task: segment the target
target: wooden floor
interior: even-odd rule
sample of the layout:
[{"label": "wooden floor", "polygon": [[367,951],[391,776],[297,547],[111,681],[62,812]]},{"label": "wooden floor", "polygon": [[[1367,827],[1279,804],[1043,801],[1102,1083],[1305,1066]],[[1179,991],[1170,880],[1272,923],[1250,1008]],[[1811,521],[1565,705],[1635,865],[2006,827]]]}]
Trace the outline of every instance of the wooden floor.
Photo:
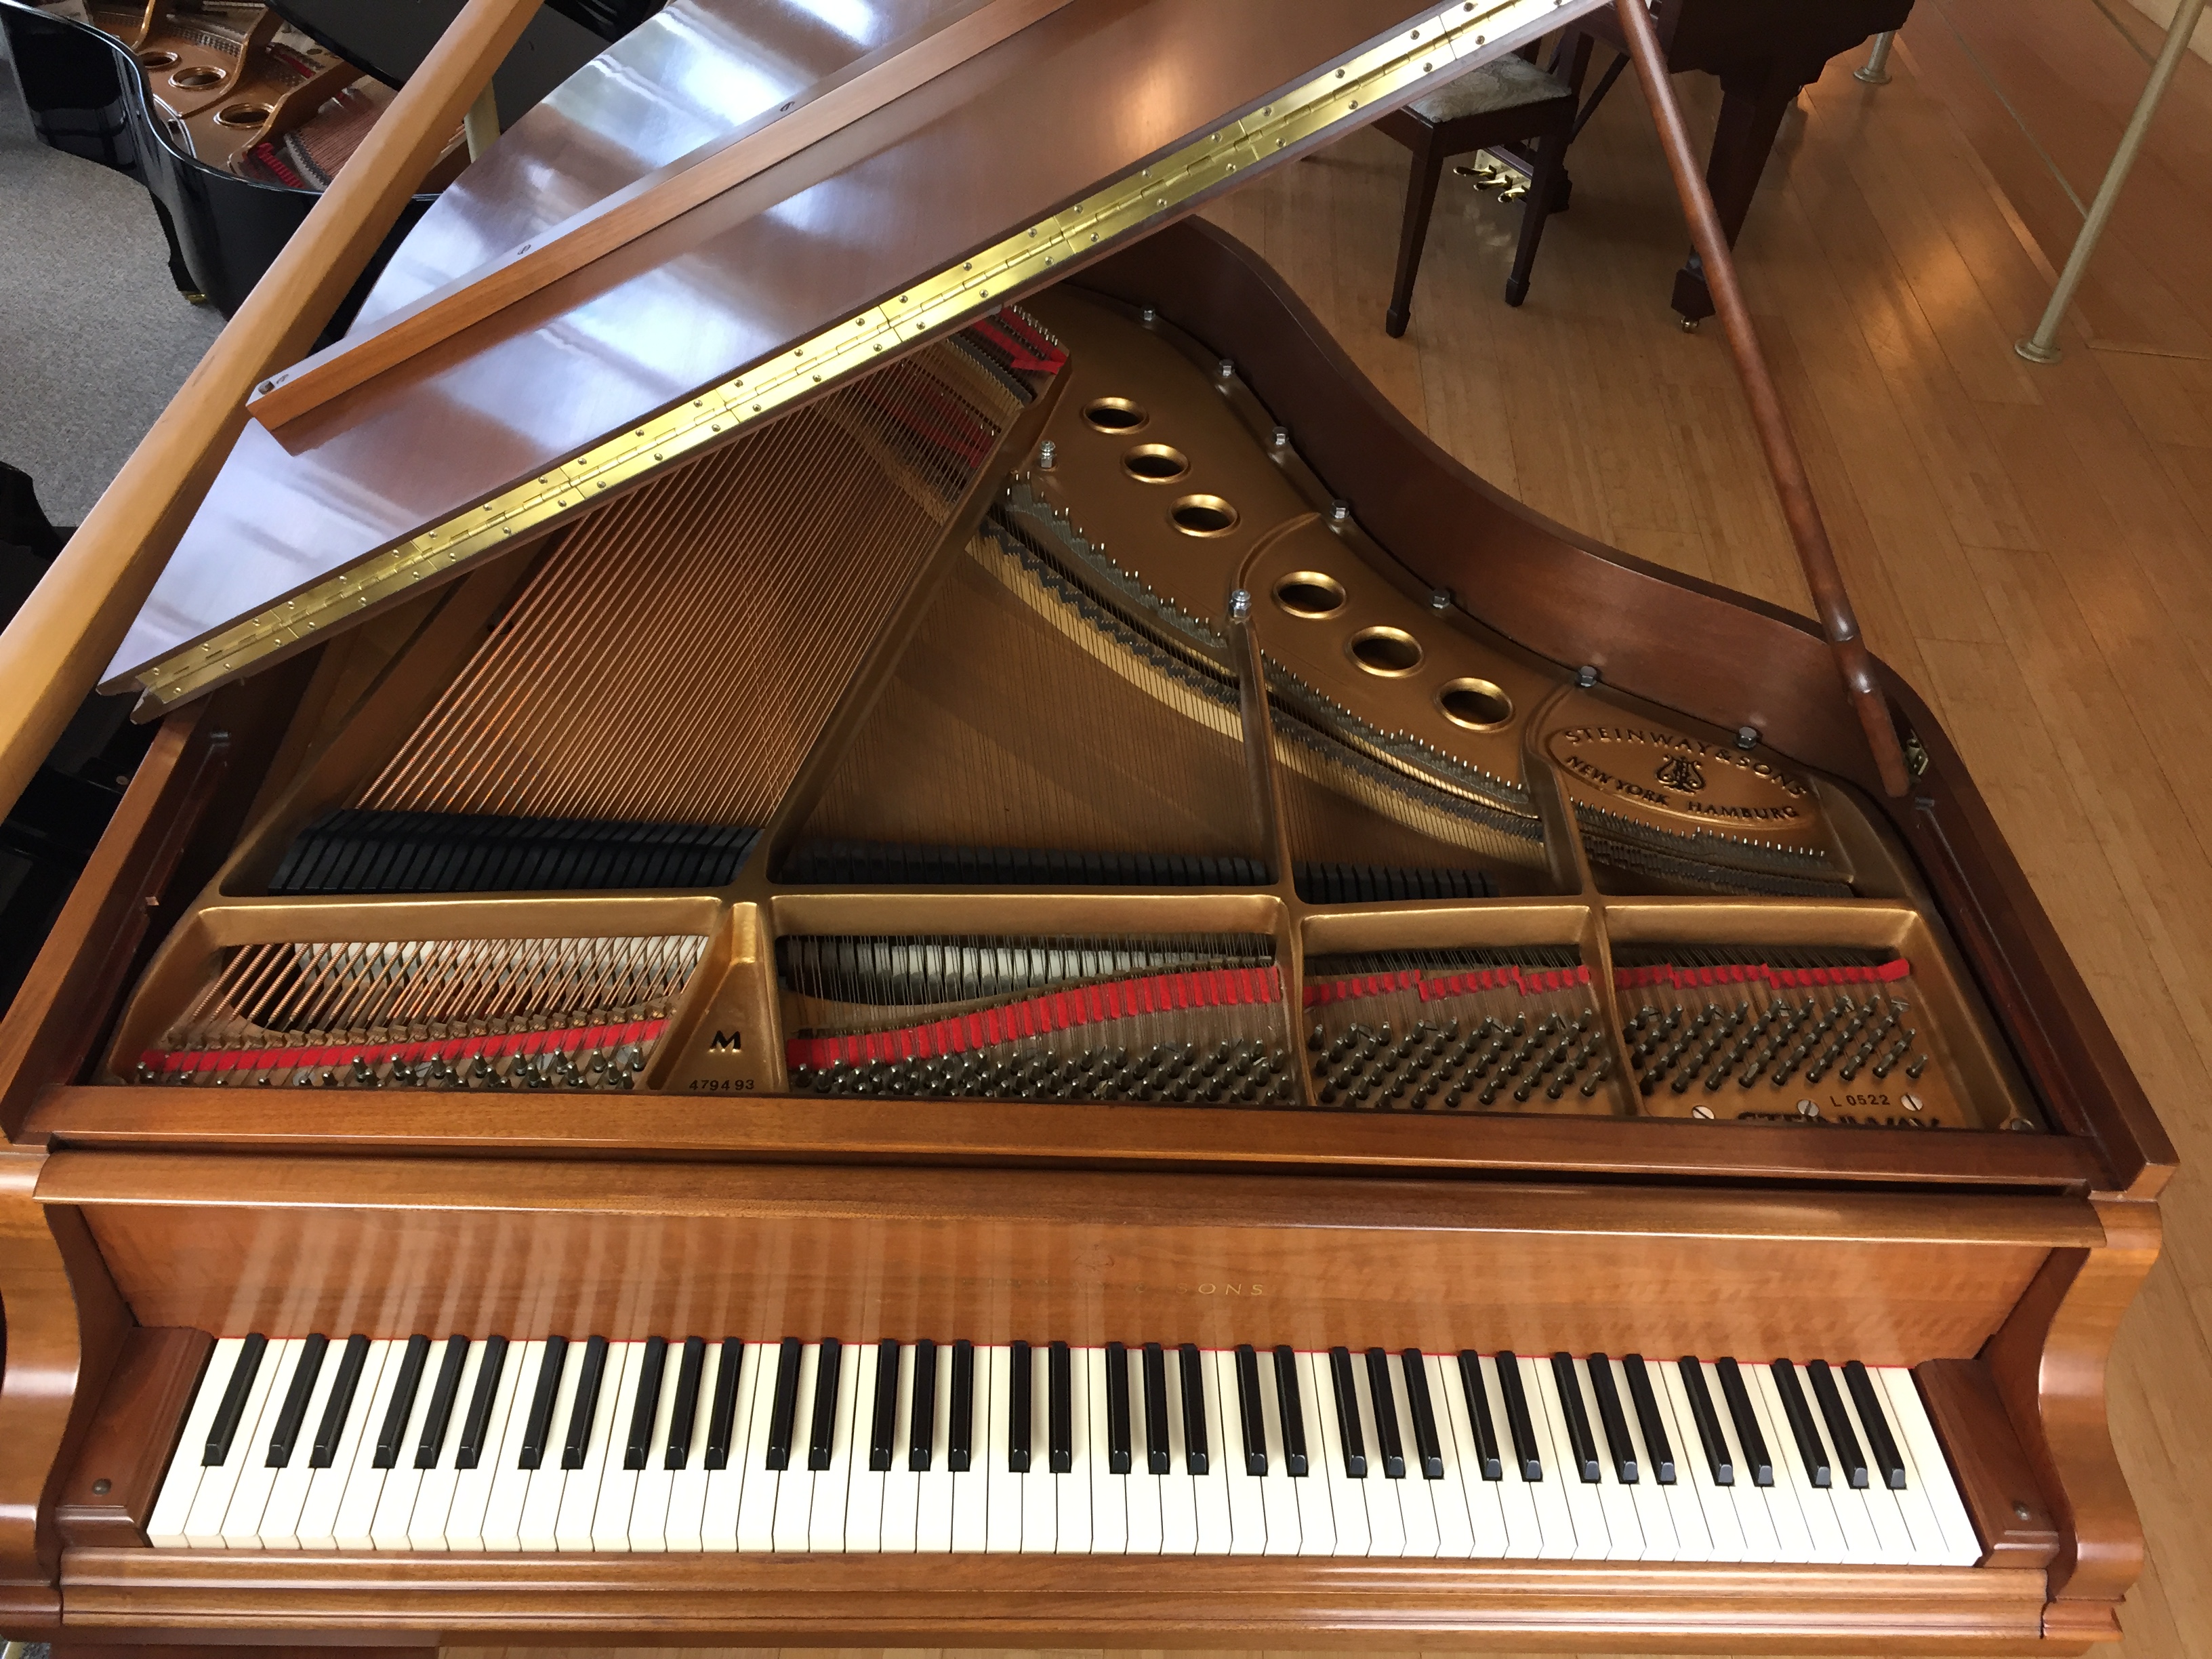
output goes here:
[{"label": "wooden floor", "polygon": [[[2212,64],[2187,57],[2055,368],[2029,368],[2010,349],[2039,313],[2088,199],[2145,76],[2156,32],[2132,8],[2100,0],[1922,0],[1880,89],[1860,85],[1839,60],[1788,125],[1741,249],[1747,286],[1872,646],[1920,687],[1960,748],[2173,1136],[2187,1167],[2168,1192],[2166,1253],[2125,1324],[2111,1383],[2113,1429],[2150,1537],[2151,1565],[2124,1612],[2126,1659],[2212,1654],[2212,1118],[2204,1085],[2212,1051]],[[1574,210],[1552,222],[1524,309],[1499,303],[1515,214],[1449,178],[1406,339],[1382,333],[1406,161],[1371,133],[1248,187],[1213,216],[1280,269],[1373,377],[1448,449],[1540,511],[1637,554],[1802,610],[1807,599],[1717,331],[1682,335],[1664,303],[1684,239],[1642,101],[1625,83],[1576,147]],[[1697,77],[1680,83],[1695,118],[1709,122],[1714,88]]]}]

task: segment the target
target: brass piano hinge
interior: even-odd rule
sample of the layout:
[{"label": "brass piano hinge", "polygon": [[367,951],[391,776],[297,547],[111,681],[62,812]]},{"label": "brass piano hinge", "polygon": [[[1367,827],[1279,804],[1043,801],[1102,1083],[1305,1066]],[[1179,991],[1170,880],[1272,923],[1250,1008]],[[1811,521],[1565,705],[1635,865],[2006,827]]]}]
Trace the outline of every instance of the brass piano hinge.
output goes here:
[{"label": "brass piano hinge", "polygon": [[1070,259],[1134,237],[1258,162],[1372,117],[1374,106],[1425,81],[1453,79],[1463,57],[1553,20],[1561,0],[1456,0],[1352,58],[1066,210],[909,287],[874,307],[502,494],[459,514],[141,672],[137,683],[156,708],[173,705],[367,608],[592,505],[611,491],[684,459],[870,366],[887,349],[974,319],[1039,283]]}]

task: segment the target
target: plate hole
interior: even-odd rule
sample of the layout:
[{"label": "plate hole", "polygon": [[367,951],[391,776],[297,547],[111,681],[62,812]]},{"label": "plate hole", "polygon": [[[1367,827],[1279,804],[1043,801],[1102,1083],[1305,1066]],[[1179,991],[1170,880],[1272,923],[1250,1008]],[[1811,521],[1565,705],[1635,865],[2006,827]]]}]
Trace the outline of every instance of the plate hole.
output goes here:
[{"label": "plate hole", "polygon": [[246,129],[257,128],[265,124],[272,112],[269,105],[248,102],[225,106],[214,118],[219,125],[228,127]]},{"label": "plate hole", "polygon": [[191,65],[174,70],[168,77],[172,84],[179,88],[194,90],[209,88],[221,84],[227,77],[227,71],[218,67],[204,65]]},{"label": "plate hole", "polygon": [[1496,729],[1509,721],[1513,713],[1510,700],[1498,686],[1484,679],[1464,677],[1448,683],[1437,694],[1437,705],[1447,719],[1463,727],[1480,731]]},{"label": "plate hole", "polygon": [[1347,648],[1353,659],[1365,671],[1385,677],[1401,677],[1412,672],[1419,665],[1424,655],[1421,646],[1409,634],[1395,628],[1378,626],[1364,629],[1353,635]]},{"label": "plate hole", "polygon": [[1177,529],[1184,533],[1200,537],[1218,536],[1234,528],[1239,518],[1236,509],[1224,500],[1211,495],[1192,495],[1177,500],[1169,515]]},{"label": "plate hole", "polygon": [[1166,483],[1182,477],[1189,469],[1188,459],[1180,451],[1166,445],[1149,444],[1133,448],[1124,458],[1123,467],[1133,477],[1146,483]]},{"label": "plate hole", "polygon": [[1097,430],[1111,433],[1133,432],[1146,425],[1149,419],[1148,412],[1131,400],[1115,397],[1095,398],[1084,410],[1085,419]]},{"label": "plate hole", "polygon": [[157,70],[167,69],[177,63],[179,55],[173,52],[161,50],[147,50],[135,54],[136,59],[144,70]]},{"label": "plate hole", "polygon": [[1285,575],[1276,583],[1272,592],[1279,607],[1292,616],[1310,619],[1326,617],[1341,609],[1346,600],[1341,584],[1324,573],[1301,570]]}]

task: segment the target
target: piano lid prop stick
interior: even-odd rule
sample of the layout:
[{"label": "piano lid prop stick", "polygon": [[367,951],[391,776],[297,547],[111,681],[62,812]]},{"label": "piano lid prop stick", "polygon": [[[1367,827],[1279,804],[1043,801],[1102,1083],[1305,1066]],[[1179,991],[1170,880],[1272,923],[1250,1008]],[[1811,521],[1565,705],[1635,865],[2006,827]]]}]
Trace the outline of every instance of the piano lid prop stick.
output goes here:
[{"label": "piano lid prop stick", "polygon": [[245,425],[245,397],[273,367],[294,360],[314,338],[364,269],[475,98],[536,11],[538,0],[469,0],[424,63],[398,94],[140,443],[0,637],[0,682],[12,695],[0,723],[0,811],[12,805],[120,643]]},{"label": "piano lid prop stick", "polygon": [[263,382],[247,408],[255,419],[273,431],[544,288],[635,241],[969,61],[1069,3],[1069,0],[979,0],[951,21],[897,40],[817,84],[804,95],[653,172],[550,228],[544,234],[400,307],[374,327],[349,337]]},{"label": "piano lid prop stick", "polygon": [[1712,198],[1695,156],[1653,22],[1644,0],[1615,0],[1617,13],[1654,116],[1717,314],[1721,319],[1814,605],[1863,726],[1887,793],[1894,797],[1907,793],[1911,779],[1885,695],[1866,647],[1802,461],[1754,329]]}]

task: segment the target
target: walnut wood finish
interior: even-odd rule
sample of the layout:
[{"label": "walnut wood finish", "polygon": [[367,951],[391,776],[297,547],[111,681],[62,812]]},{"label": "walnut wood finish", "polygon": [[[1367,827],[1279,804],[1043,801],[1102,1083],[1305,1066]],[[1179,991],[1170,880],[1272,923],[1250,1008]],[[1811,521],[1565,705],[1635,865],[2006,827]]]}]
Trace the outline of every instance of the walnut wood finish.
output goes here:
[{"label": "walnut wood finish", "polygon": [[1915,1377],[1966,1504],[1987,1550],[1981,1565],[2042,1569],[2055,1558],[2060,1534],[2008,1422],[1986,1366],[1978,1360],[1934,1360],[1915,1367]]},{"label": "walnut wood finish", "polygon": [[144,1526],[175,1447],[175,1440],[214,1341],[205,1330],[134,1328],[125,1335],[96,1415],[92,1419],[55,1506],[56,1524],[64,1547],[145,1545]]}]

